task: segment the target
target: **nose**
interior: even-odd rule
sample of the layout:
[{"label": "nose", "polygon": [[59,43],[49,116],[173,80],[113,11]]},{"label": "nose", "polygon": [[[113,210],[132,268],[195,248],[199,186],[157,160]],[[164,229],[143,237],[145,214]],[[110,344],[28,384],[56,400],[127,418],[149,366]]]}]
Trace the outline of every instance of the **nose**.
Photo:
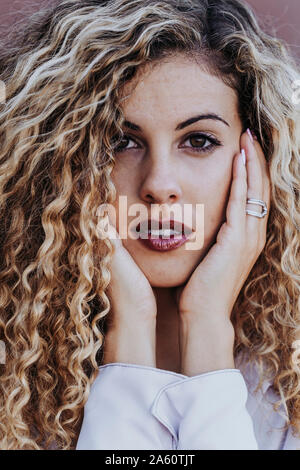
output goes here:
[{"label": "nose", "polygon": [[178,172],[175,171],[174,162],[171,162],[170,159],[159,159],[155,161],[148,161],[147,169],[146,167],[145,170],[146,175],[143,180],[140,189],[140,196],[143,201],[150,203],[164,204],[165,203],[172,203],[178,202],[182,195],[181,187],[178,180]]}]

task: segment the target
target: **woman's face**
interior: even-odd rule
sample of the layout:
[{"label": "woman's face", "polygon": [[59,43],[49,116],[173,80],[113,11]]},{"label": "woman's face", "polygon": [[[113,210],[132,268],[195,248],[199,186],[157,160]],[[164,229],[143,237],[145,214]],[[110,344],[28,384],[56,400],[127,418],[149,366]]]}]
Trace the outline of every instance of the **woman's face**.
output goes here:
[{"label": "woman's face", "polygon": [[[226,85],[218,78],[209,74],[197,63],[183,56],[165,59],[151,68],[148,66],[135,83],[127,83],[124,88],[122,107],[126,121],[135,125],[124,125],[125,136],[115,155],[116,162],[111,176],[117,191],[117,198],[114,204],[116,211],[116,227],[119,232],[119,196],[127,196],[127,210],[133,204],[142,204],[147,210],[147,217],[151,218],[151,206],[165,204],[170,209],[175,204],[180,206],[184,215],[184,203],[191,206],[193,215],[192,228],[196,230],[196,204],[202,204],[204,209],[202,229],[204,236],[202,249],[187,249],[185,244],[169,251],[154,251],[139,240],[128,236],[122,240],[124,245],[148,279],[153,287],[174,287],[184,284],[215,241],[219,228],[225,220],[226,209],[232,177],[233,156],[240,151],[240,138],[242,131],[242,124],[238,112],[238,101],[235,91]],[[137,215],[131,216],[125,215],[127,228],[132,221],[137,219]],[[192,122],[186,122],[197,116],[207,116]],[[167,217],[161,216],[162,221],[173,217],[171,211]]]}]

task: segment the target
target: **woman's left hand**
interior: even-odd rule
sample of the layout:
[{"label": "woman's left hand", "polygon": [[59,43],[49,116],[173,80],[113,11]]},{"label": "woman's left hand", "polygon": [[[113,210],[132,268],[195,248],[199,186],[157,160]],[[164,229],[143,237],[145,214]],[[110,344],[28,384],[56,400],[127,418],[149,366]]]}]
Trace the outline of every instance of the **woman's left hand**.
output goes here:
[{"label": "woman's left hand", "polygon": [[211,370],[227,368],[234,368],[233,350],[234,336],[234,330],[230,318],[233,306],[243,285],[266,243],[266,238],[268,214],[263,218],[259,218],[246,213],[246,208],[259,212],[262,210],[261,206],[246,203],[247,198],[253,198],[265,201],[269,212],[270,202],[270,180],[268,166],[261,147],[257,140],[252,140],[246,131],[241,137],[240,143],[246,154],[246,166],[243,164],[241,154],[236,155],[233,164],[233,175],[229,199],[226,212],[226,220],[220,228],[215,243],[193,273],[185,286],[178,289],[177,298],[180,327],[181,372],[187,375],[194,375]]}]

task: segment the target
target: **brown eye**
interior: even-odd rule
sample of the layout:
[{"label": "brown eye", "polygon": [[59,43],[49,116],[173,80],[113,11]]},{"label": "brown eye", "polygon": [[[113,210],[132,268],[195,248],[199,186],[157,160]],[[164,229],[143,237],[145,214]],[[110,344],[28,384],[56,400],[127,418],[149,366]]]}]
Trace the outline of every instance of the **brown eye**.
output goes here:
[{"label": "brown eye", "polygon": [[117,151],[123,150],[127,147],[129,140],[129,138],[125,137],[123,138],[122,139],[119,144],[116,148]]},{"label": "brown eye", "polygon": [[115,146],[115,152],[120,152],[124,151],[128,149],[136,148],[137,147],[131,144],[129,147],[129,142],[135,143],[132,138],[131,138],[128,136],[124,136],[120,142],[116,148]]},{"label": "brown eye", "polygon": [[183,148],[187,148],[191,151],[197,153],[206,153],[211,152],[216,148],[223,145],[222,144],[218,139],[217,139],[211,135],[200,133],[196,133],[188,136],[184,142],[187,144]]},{"label": "brown eye", "polygon": [[205,143],[208,139],[206,137],[199,135],[193,135],[195,136],[191,136],[189,139],[192,146],[192,147],[196,147],[200,148],[204,147]]}]

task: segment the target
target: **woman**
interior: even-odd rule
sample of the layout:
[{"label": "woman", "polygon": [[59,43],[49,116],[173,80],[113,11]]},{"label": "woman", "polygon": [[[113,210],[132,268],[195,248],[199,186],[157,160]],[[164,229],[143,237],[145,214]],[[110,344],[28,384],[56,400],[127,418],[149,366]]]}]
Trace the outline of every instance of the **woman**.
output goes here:
[{"label": "woman", "polygon": [[[299,337],[299,180],[299,113],[291,98],[298,70],[283,43],[263,33],[249,7],[237,0],[67,1],[34,15],[29,25],[14,36],[14,46],[2,45],[0,78],[6,85],[6,102],[1,111],[1,338],[6,346],[6,361],[1,370],[1,449],[75,448],[116,449],[300,448],[300,374],[297,344]],[[183,223],[167,211],[186,204],[193,210],[187,224],[193,233],[171,232],[170,220]],[[144,210],[138,226],[135,212],[126,210],[136,204]],[[115,214],[99,210],[108,204]],[[195,250],[186,246],[200,240]],[[151,209],[163,207],[161,214]]]}]

